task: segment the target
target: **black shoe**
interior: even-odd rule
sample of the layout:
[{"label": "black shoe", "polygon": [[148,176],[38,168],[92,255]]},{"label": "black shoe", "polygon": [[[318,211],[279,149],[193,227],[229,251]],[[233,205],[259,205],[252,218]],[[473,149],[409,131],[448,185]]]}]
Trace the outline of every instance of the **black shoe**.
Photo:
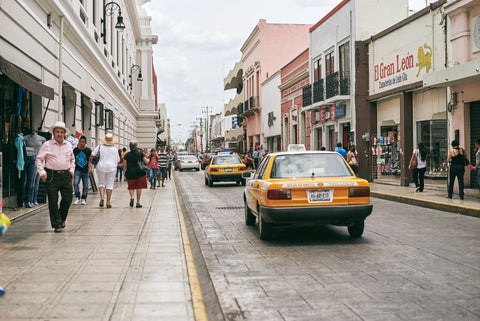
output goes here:
[{"label": "black shoe", "polygon": [[61,228],[55,228],[54,231],[54,233],[61,233],[62,232]]},{"label": "black shoe", "polygon": [[137,203],[136,206],[136,208],[142,208],[142,205],[139,203]]},{"label": "black shoe", "polygon": [[61,228],[65,228],[66,224],[65,226],[65,222],[62,222],[61,226],[59,227]]},{"label": "black shoe", "polygon": [[460,199],[463,200],[464,200],[464,196],[460,196]]},{"label": "black shoe", "polygon": [[134,206],[134,199],[130,199],[130,205],[129,203],[130,207],[132,207]]}]

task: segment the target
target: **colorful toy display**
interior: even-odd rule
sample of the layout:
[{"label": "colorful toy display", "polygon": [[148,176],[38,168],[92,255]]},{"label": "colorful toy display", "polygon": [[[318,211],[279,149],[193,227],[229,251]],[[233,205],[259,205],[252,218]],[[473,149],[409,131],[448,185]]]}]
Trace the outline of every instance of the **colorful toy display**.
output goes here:
[{"label": "colorful toy display", "polygon": [[9,219],[4,213],[0,214],[0,236],[2,236],[10,226],[11,225],[11,221]]}]

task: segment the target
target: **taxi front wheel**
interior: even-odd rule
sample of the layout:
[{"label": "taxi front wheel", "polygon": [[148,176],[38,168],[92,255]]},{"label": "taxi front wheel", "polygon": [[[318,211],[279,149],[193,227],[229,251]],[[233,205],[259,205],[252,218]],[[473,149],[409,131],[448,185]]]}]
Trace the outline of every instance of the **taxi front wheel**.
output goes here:
[{"label": "taxi front wheel", "polygon": [[362,236],[364,229],[364,221],[358,221],[360,222],[356,222],[348,227],[348,231],[351,237],[357,238]]}]

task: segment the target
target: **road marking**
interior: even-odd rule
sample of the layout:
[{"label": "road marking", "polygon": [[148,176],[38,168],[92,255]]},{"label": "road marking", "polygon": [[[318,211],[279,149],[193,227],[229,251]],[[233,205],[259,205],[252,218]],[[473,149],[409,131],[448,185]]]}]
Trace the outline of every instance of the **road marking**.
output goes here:
[{"label": "road marking", "polygon": [[182,237],[187,268],[189,282],[191,293],[195,321],[208,321],[208,318],[201,288],[194,260],[183,213],[181,207],[176,188],[175,178],[171,180],[173,181],[177,209],[179,216],[180,226]]}]

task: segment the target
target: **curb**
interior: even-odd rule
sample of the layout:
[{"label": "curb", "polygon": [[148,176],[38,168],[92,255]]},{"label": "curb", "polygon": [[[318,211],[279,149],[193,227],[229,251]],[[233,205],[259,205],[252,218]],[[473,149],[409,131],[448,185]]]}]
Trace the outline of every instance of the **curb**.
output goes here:
[{"label": "curb", "polygon": [[371,191],[371,196],[377,198],[399,202],[433,209],[455,213],[468,216],[476,217],[480,217],[480,209],[475,207],[465,206],[447,203],[441,202],[436,202],[407,196]]},{"label": "curb", "polygon": [[13,223],[20,220],[25,219],[38,213],[44,210],[48,209],[48,204],[41,204],[29,210],[15,216],[12,215],[11,218],[9,215],[13,213],[15,212],[8,212],[10,221]]}]

